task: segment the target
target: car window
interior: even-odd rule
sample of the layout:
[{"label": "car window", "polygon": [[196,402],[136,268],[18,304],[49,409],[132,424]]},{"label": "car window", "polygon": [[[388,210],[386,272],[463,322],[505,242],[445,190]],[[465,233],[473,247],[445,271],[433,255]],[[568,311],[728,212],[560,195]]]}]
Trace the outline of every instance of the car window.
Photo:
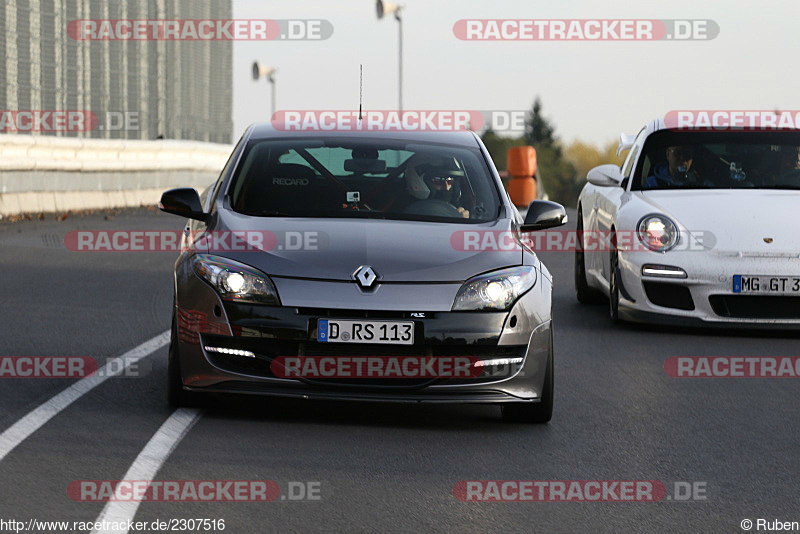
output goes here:
[{"label": "car window", "polygon": [[655,133],[649,137],[643,151],[643,156],[637,170],[636,188],[643,190],[676,189],[800,189],[800,132],[789,131],[779,132],[681,132],[664,131]]},{"label": "car window", "polygon": [[351,139],[334,138],[327,140],[310,139],[253,141],[246,147],[235,174],[231,194],[232,206],[236,211],[256,216],[353,217],[462,222],[481,222],[493,220],[498,216],[500,201],[498,190],[479,149],[429,143],[419,144],[393,140]]},{"label": "car window", "polygon": [[286,152],[280,155],[278,159],[279,163],[285,164],[289,164],[300,165],[307,167],[313,171],[313,167],[301,156],[293,149],[291,149]]}]

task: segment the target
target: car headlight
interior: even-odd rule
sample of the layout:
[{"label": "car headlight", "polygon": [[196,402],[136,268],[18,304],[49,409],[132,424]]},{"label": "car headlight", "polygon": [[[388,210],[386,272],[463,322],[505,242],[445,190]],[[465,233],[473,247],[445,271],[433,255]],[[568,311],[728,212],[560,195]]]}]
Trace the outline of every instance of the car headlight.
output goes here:
[{"label": "car headlight", "polygon": [[275,286],[268,276],[253,268],[241,263],[214,255],[197,254],[191,258],[196,273],[213,287],[224,300],[247,303],[281,305]]},{"label": "car headlight", "polygon": [[651,250],[657,252],[665,252],[673,248],[679,242],[679,232],[676,224],[664,215],[652,214],[644,217],[639,221],[637,235],[642,243]]},{"label": "car headlight", "polygon": [[537,278],[536,269],[530,265],[505,269],[482,275],[470,279],[460,288],[451,311],[480,310],[508,310],[516,300],[535,285]]}]

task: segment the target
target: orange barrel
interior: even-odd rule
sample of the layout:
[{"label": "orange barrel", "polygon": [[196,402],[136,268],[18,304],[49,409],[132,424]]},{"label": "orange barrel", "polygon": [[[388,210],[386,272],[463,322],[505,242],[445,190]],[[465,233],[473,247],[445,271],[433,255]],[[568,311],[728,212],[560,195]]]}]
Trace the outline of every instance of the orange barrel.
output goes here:
[{"label": "orange barrel", "polygon": [[537,198],[537,184],[535,178],[537,162],[535,149],[531,146],[519,146],[510,148],[507,153],[507,172],[511,178],[508,184],[508,191],[511,199],[515,206],[522,207],[527,207],[531,202]]}]

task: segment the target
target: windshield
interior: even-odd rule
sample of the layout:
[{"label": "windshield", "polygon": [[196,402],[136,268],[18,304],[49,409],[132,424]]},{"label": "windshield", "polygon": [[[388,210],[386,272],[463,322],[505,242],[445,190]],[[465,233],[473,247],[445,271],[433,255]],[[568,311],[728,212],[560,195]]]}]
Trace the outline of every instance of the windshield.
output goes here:
[{"label": "windshield", "polygon": [[800,132],[657,132],[648,138],[633,181],[632,190],[687,189],[729,189],[748,188],[771,189],[800,189]]},{"label": "windshield", "polygon": [[229,190],[234,211],[253,216],[348,217],[398,219],[469,223],[494,220],[498,215],[500,204],[497,188],[479,150],[445,145],[419,144],[388,140],[338,139],[255,140],[246,148]]}]

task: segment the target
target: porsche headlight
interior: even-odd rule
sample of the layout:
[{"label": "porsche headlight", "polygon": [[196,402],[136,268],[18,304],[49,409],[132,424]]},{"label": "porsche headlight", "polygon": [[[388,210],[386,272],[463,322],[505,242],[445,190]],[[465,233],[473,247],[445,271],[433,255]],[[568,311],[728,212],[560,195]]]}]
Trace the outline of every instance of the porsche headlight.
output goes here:
[{"label": "porsche headlight", "polygon": [[241,263],[214,255],[196,254],[192,259],[193,266],[196,273],[213,287],[224,300],[247,303],[281,305],[275,286],[268,276],[253,268]]},{"label": "porsche headlight", "polygon": [[467,281],[460,289],[455,299],[452,311],[499,310],[505,310],[510,308],[516,300],[535,285],[537,278],[536,270],[532,265],[501,270],[478,276]]},{"label": "porsche headlight", "polygon": [[656,214],[646,216],[641,219],[638,225],[638,236],[641,242],[649,249],[656,252],[665,252],[673,248],[679,242],[679,234],[678,229],[675,223],[665,216]]}]

